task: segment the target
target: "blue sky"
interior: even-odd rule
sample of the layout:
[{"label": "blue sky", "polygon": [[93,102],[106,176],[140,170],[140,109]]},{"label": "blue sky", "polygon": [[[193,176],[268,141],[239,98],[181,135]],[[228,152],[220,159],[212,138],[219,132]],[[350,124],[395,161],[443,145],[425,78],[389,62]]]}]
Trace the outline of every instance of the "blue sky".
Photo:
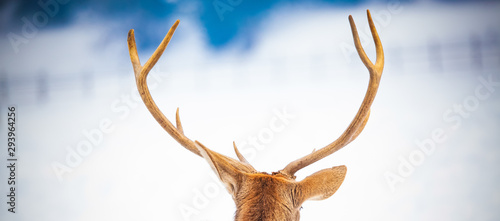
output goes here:
[{"label": "blue sky", "polygon": [[[72,1],[59,7],[59,12],[56,16],[51,18],[49,23],[46,28],[54,28],[69,25],[75,19],[75,15],[82,11],[90,11],[86,16],[92,21],[97,22],[102,19],[115,21],[124,20],[123,27],[115,27],[114,31],[119,32],[127,31],[128,27],[133,26],[138,26],[149,23],[153,23],[170,18],[175,14],[187,14],[191,17],[200,21],[209,36],[209,43],[215,47],[222,47],[229,42],[238,34],[242,34],[247,36],[250,43],[251,41],[252,24],[261,22],[262,15],[266,14],[275,7],[291,7],[295,6],[306,7],[322,7],[319,5],[330,7],[340,7],[358,4],[364,1],[351,1],[347,0],[331,1],[214,1],[195,1],[191,0],[185,1],[117,1]],[[5,30],[18,31],[22,24],[20,21],[22,17],[31,15],[42,9],[39,4],[34,4],[30,1],[3,1],[2,6],[3,10],[9,10],[4,13],[9,14],[9,18],[4,19]],[[146,34],[148,40],[158,38],[151,35]]]},{"label": "blue sky", "polygon": [[[124,21],[121,26],[113,27],[113,31],[122,33],[127,31],[129,26],[138,26],[157,22],[161,20],[172,19],[172,16],[180,14],[188,15],[194,19],[198,19],[207,34],[210,45],[217,48],[226,46],[237,35],[245,36],[247,43],[251,45],[255,24],[262,22],[262,18],[271,11],[281,7],[318,8],[346,8],[362,4],[375,2],[383,4],[391,2],[393,0],[379,0],[375,1],[359,0],[340,0],[288,1],[284,0],[276,1],[248,1],[244,0],[230,1],[219,0],[215,1],[198,1],[194,0],[180,1],[175,0],[153,1],[145,1],[117,0],[107,1],[92,0],[88,1],[69,1],[65,4],[59,4],[57,16],[51,17],[49,22],[45,28],[54,28],[63,27],[71,24],[77,15],[83,11],[88,13],[84,15],[92,22],[98,22],[102,20]],[[12,0],[4,1],[0,3],[0,10],[3,14],[0,29],[4,34],[8,31],[19,31],[22,25],[21,18],[30,16],[43,9],[40,5],[28,0],[16,1]],[[435,0],[447,4],[458,4],[466,2],[479,2],[471,0]],[[147,43],[158,38],[151,33],[145,33],[148,41],[144,41],[143,46],[152,47]],[[412,3],[419,2],[418,0],[402,0],[401,3]],[[482,2],[495,1],[493,0],[483,0]],[[56,1],[46,1],[52,3]]]}]

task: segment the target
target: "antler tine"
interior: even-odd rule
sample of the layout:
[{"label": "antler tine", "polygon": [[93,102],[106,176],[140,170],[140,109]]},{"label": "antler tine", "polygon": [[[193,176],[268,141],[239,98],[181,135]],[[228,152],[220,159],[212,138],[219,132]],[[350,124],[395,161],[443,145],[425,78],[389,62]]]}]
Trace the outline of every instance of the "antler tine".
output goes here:
[{"label": "antler tine", "polygon": [[280,173],[291,177],[295,177],[294,174],[299,170],[333,153],[340,149],[354,140],[363,130],[368,120],[370,112],[370,108],[377,92],[384,64],[384,57],[383,48],[370,13],[367,9],[367,15],[372,35],[375,43],[376,51],[376,59],[375,66],[369,59],[361,45],[356,27],[352,16],[349,16],[350,23],[354,41],[358,54],[360,58],[369,71],[370,75],[369,85],[362,103],[355,117],[347,128],[338,139],[326,146],[288,164]]},{"label": "antler tine", "polygon": [[370,75],[374,74],[371,69],[375,68],[377,72],[381,76],[384,65],[384,57],[383,48],[377,31],[373,21],[369,10],[367,10],[367,15],[371,33],[375,44],[376,50],[376,62],[374,66],[366,54],[361,44],[355,23],[351,15],[349,15],[349,20],[351,28],[353,35],[355,46],[362,61],[367,68],[370,72]]},{"label": "antler tine", "polygon": [[141,97],[144,103],[157,122],[178,142],[187,149],[196,154],[201,156],[199,151],[194,142],[185,136],[180,121],[178,109],[177,108],[176,117],[177,128],[172,125],[172,124],[160,110],[152,98],[148,87],[146,78],[150,71],[159,59],[166,48],[176,29],[179,23],[178,19],[170,29],[167,34],[153,54],[143,66],[141,66],[135,41],[134,31],[132,28],[128,34],[128,42],[129,52],[135,75],[137,87]]},{"label": "antler tine", "polygon": [[181,122],[179,115],[179,108],[177,108],[176,115],[176,126],[178,131],[182,134],[184,134],[183,128]]},{"label": "antler tine", "polygon": [[233,144],[234,150],[239,160],[244,163],[250,164],[246,159],[239,151],[234,141],[233,140]]}]

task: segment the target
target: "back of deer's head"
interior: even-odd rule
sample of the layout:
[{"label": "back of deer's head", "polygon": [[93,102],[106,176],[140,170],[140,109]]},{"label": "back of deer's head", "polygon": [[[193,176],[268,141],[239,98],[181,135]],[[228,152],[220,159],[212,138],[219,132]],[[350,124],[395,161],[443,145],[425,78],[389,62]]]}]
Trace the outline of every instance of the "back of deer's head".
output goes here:
[{"label": "back of deer's head", "polygon": [[369,85],[362,104],[354,118],[342,135],[336,140],[324,147],[290,163],[282,170],[269,174],[256,171],[241,154],[233,143],[234,149],[239,161],[211,150],[199,142],[191,140],[185,136],[181,123],[178,108],[176,114],[176,127],[167,119],[159,109],[151,97],[146,81],[146,77],[151,69],[156,63],[165,49],[179,23],[177,20],[154,53],[144,66],[141,66],[138,55],[133,30],[129,30],[128,41],[129,51],[136,78],[136,82],[140,95],[149,111],[158,122],[174,139],[191,152],[202,157],[206,160],[218,177],[224,184],[227,190],[232,196],[237,208],[235,220],[299,220],[299,211],[303,202],[307,200],[323,200],[334,194],[345,178],[346,166],[339,166],[321,170],[300,181],[295,181],[295,173],[299,170],[331,154],[353,141],[362,131],[369,118],[370,108],[377,92],[384,64],[383,49],[369,11],[366,12],[376,48],[376,64],[372,63],[365,53],[360,43],[356,27],[351,16],[349,18],[356,48],[362,61],[369,71],[370,77]]}]

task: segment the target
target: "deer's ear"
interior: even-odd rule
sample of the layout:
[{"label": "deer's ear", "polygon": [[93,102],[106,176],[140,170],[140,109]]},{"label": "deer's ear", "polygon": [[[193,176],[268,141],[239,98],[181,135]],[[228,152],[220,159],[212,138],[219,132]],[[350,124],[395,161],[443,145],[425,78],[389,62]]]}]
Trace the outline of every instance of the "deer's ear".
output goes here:
[{"label": "deer's ear", "polygon": [[345,177],[347,170],[345,166],[339,166],[330,168],[319,171],[307,177],[298,183],[297,188],[299,188],[296,192],[296,202],[300,204],[307,200],[322,200],[330,197],[335,193],[342,183]]},{"label": "deer's ear", "polygon": [[229,193],[234,197],[238,190],[241,182],[241,178],[246,171],[247,173],[247,168],[242,164],[235,160],[230,158],[211,150],[200,143],[196,141],[196,145],[202,156],[208,163],[217,176],[224,184]]}]

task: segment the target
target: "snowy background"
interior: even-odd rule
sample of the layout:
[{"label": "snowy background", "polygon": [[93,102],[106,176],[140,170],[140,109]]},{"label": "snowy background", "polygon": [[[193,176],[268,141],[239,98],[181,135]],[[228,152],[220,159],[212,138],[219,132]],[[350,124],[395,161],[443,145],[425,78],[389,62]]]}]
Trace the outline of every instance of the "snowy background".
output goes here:
[{"label": "snowy background", "polygon": [[8,169],[4,166],[0,169],[0,220],[186,220],[201,221],[233,219],[235,207],[230,196],[220,184],[204,160],[183,149],[158,125],[138,98],[126,42],[128,29],[134,28],[141,62],[146,61],[177,18],[181,22],[169,46],[150,75],[149,83],[155,100],[168,118],[174,118],[176,108],[180,107],[184,129],[188,137],[198,140],[215,151],[234,157],[231,141],[235,141],[257,170],[271,172],[280,170],[289,162],[331,142],[339,136],[350,122],[363,98],[368,81],[368,72],[355,53],[347,17],[352,14],[360,32],[365,49],[373,62],[375,53],[368,27],[365,9],[371,10],[384,47],[386,64],[379,91],[372,108],[370,121],[358,139],[336,153],[298,172],[298,180],[328,166],[347,165],[347,177],[339,190],[327,200],[306,202],[301,212],[303,220],[500,220],[500,145],[500,3],[496,1],[277,1],[272,3],[255,1],[155,1],[138,3],[131,1],[54,1],[41,4],[29,1],[1,1],[0,6],[0,164],[7,165],[7,107],[15,105],[17,116],[16,214],[8,212]]}]

